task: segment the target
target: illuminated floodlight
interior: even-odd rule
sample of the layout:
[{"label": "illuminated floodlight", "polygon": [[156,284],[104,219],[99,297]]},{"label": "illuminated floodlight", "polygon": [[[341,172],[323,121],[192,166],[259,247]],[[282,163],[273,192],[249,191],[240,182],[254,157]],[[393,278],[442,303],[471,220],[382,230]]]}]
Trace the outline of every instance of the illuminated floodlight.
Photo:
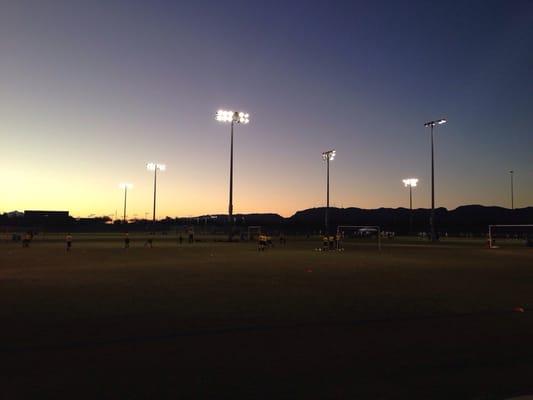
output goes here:
[{"label": "illuminated floodlight", "polygon": [[242,111],[235,111],[219,109],[216,113],[215,119],[220,122],[231,122],[231,126],[230,159],[230,183],[228,212],[229,232],[229,236],[228,238],[231,243],[232,240],[234,219],[233,221],[233,148],[234,126],[235,123],[242,124],[248,124],[250,121],[250,114]]},{"label": "illuminated floodlight", "polygon": [[166,165],[164,164],[160,164],[155,162],[151,162],[147,164],[147,170],[149,171],[153,171],[154,173],[154,186],[153,207],[152,223],[153,227],[155,227],[156,217],[156,203],[157,181],[157,172],[160,171],[165,171],[166,169]]},{"label": "illuminated floodlight", "polygon": [[156,169],[160,171],[165,171],[166,169],[166,165],[164,164],[160,164],[152,162],[147,164],[147,170],[151,171],[155,171]]},{"label": "illuminated floodlight", "polygon": [[323,152],[322,155],[323,160],[326,160],[333,161],[336,155],[336,150],[328,150],[330,151]]},{"label": "illuminated floodlight", "polygon": [[218,110],[216,114],[216,120],[222,122],[231,122],[233,119],[234,111]]},{"label": "illuminated floodlight", "polygon": [[442,118],[442,119],[435,120],[427,122],[423,125],[426,127],[433,127],[438,124],[439,125],[445,124],[447,121],[447,120]]},{"label": "illuminated floodlight", "polygon": [[224,110],[218,110],[215,117],[217,121],[224,122],[231,122],[235,123],[248,124],[250,120],[250,116],[249,113]]},{"label": "illuminated floodlight", "polygon": [[413,187],[417,187],[418,179],[416,178],[406,178],[408,179],[403,179],[404,186],[409,188],[409,206],[410,210],[409,223],[409,233],[413,233]]},{"label": "illuminated floodlight", "polygon": [[336,155],[336,150],[332,149],[322,153],[322,157],[324,161],[326,161],[327,174],[326,197],[325,221],[325,234],[329,236],[329,220],[328,216],[329,212],[330,186],[330,180],[329,176],[330,172],[330,161],[333,161]]},{"label": "illuminated floodlight", "polygon": [[407,179],[403,179],[403,184],[404,182],[405,187],[416,187],[418,182],[418,179],[416,178],[409,178]]},{"label": "illuminated floodlight", "polygon": [[434,168],[434,147],[433,132],[436,125],[441,125],[446,124],[447,120],[443,118],[431,121],[425,123],[423,127],[430,128],[431,142],[431,202],[430,225],[430,233],[431,241],[437,241],[436,229],[434,221],[435,221],[434,215],[435,213],[435,195]]},{"label": "illuminated floodlight", "polygon": [[125,190],[133,188],[133,184],[129,183],[120,183],[119,186],[120,189],[125,189]]}]

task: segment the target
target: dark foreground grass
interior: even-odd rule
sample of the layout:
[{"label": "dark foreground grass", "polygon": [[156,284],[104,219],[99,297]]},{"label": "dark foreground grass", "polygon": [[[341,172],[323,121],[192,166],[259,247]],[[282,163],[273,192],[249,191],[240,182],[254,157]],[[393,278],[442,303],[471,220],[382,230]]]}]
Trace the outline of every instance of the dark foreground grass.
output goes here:
[{"label": "dark foreground grass", "polygon": [[[0,248],[0,398],[257,398],[436,398],[497,399],[533,391],[533,310],[533,251],[519,247],[489,250],[479,245],[445,243],[439,246],[393,244],[385,243],[381,253],[372,245],[350,246],[342,253],[315,253],[313,241],[290,241],[287,247],[258,253],[253,244],[202,243],[178,246],[174,240],[159,240],[153,249],[143,248],[139,240],[128,250],[120,248],[120,241],[95,238],[74,244],[73,252],[67,253],[61,243],[42,241],[27,249],[4,244]],[[517,307],[523,307],[526,312],[512,312]]]}]

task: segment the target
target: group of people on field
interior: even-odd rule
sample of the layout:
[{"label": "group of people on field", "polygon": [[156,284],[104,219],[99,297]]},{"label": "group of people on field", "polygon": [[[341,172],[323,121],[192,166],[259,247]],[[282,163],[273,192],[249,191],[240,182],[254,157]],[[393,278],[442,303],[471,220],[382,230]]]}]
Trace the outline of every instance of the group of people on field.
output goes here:
[{"label": "group of people on field", "polygon": [[[264,251],[265,249],[274,247],[272,237],[264,234],[260,234],[258,237],[258,250],[260,251]],[[279,242],[280,246],[282,246],[286,245],[286,239],[284,235],[280,233],[279,238]]]},{"label": "group of people on field", "polygon": [[[192,228],[187,230],[187,241],[190,245],[191,244],[195,243],[194,232]],[[146,240],[144,244],[144,247],[148,247],[152,248],[153,246],[153,237],[149,236]],[[125,248],[129,248],[130,246],[130,241],[128,233],[124,234],[126,235],[124,241]],[[182,233],[180,233],[177,239],[178,244],[180,245],[183,243],[184,239]]]},{"label": "group of people on field", "polygon": [[322,251],[326,251],[341,250],[343,249],[342,244],[342,240],[343,236],[340,232],[335,235],[324,235],[323,240]]},{"label": "group of people on field", "polygon": [[[34,238],[34,234],[32,231],[28,231],[20,238],[16,241],[20,240],[23,248],[29,248]],[[72,247],[72,236],[69,232],[65,237],[66,251],[70,251]]]},{"label": "group of people on field", "polygon": [[272,248],[273,246],[272,238],[273,237],[261,234],[258,237],[258,249],[259,251],[263,251],[267,248]]},{"label": "group of people on field", "polygon": [[[16,235],[14,241],[21,242],[23,248],[29,248],[34,236],[33,232],[29,231],[22,235]],[[66,250],[69,251],[72,249],[73,237],[71,233],[66,233],[65,240]],[[125,250],[126,249],[130,248],[131,239],[128,232],[126,232],[123,241]],[[194,232],[190,229],[187,234],[188,236],[188,243],[190,244],[194,243]],[[153,237],[149,236],[144,243],[144,247],[153,247]],[[179,244],[181,245],[183,241],[183,237],[180,233],[178,240]]]}]

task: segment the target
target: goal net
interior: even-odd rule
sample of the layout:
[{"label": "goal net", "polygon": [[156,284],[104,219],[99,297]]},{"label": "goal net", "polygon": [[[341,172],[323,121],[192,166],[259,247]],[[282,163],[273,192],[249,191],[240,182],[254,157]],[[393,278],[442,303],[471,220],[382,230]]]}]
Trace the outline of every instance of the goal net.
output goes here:
[{"label": "goal net", "polygon": [[498,248],[502,246],[520,246],[518,245],[533,247],[533,224],[525,224],[523,225],[489,225],[488,232],[488,244],[489,248]]},{"label": "goal net", "polygon": [[338,246],[343,247],[347,244],[354,243],[366,243],[375,244],[380,251],[381,249],[381,230],[379,226],[361,226],[345,225],[341,225],[337,227],[337,237],[339,237],[339,242]]},{"label": "goal net", "polygon": [[261,226],[248,226],[247,236],[247,240],[249,241],[258,240],[258,239],[262,232]]}]

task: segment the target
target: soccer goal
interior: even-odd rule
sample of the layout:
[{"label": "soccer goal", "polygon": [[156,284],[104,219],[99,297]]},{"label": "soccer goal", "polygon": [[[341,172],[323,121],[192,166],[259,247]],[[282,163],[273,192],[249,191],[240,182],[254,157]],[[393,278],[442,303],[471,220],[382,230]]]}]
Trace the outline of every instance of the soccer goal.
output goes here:
[{"label": "soccer goal", "polygon": [[345,225],[341,225],[337,227],[337,237],[340,237],[338,246],[342,246],[343,243],[356,242],[375,242],[379,250],[381,250],[381,230],[379,226],[361,226]]},{"label": "soccer goal", "polygon": [[261,234],[262,232],[261,226],[248,226],[247,239],[249,241],[257,240]]},{"label": "soccer goal", "polygon": [[517,245],[524,244],[529,247],[533,247],[533,224],[526,224],[522,225],[489,225],[488,232],[488,244],[489,248],[498,248],[507,245]]}]

